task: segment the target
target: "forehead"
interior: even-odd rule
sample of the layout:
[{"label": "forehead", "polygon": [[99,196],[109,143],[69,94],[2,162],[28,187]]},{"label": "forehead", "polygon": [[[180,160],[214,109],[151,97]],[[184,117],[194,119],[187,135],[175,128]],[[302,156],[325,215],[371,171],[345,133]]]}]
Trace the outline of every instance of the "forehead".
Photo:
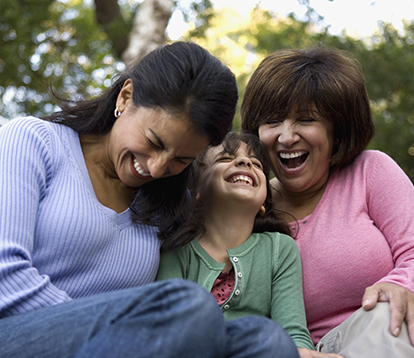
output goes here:
[{"label": "forehead", "polygon": [[162,146],[166,151],[178,157],[183,157],[193,159],[205,149],[209,143],[207,136],[200,134],[192,122],[187,116],[169,111],[165,111],[159,108],[154,109],[144,108],[142,112],[141,122],[145,133],[152,138],[155,137],[158,144]]},{"label": "forehead", "polygon": [[217,157],[223,154],[240,155],[240,154],[247,155],[254,155],[253,151],[245,142],[238,140],[230,142],[225,142],[219,145],[214,147],[210,147],[207,151],[205,156],[206,160],[213,160]]},{"label": "forehead", "polygon": [[140,115],[141,122],[145,127],[151,129],[151,131],[157,134],[164,139],[174,138],[177,134],[183,137],[204,137],[207,139],[208,136],[198,130],[192,120],[187,116],[181,113],[169,111],[166,111],[160,108],[144,108],[141,112],[141,117]]},{"label": "forehead", "polygon": [[195,127],[188,117],[182,114],[177,112],[167,111],[158,107],[154,108],[139,107],[139,114],[144,123],[150,127],[154,127],[158,130],[168,130],[176,128],[187,128],[190,130],[194,131]]}]

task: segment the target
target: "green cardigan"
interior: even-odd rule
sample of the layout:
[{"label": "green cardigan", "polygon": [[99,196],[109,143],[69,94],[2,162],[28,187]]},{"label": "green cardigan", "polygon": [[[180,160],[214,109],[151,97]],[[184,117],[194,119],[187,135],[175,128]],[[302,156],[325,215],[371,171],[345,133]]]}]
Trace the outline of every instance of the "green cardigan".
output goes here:
[{"label": "green cardigan", "polygon": [[[224,315],[227,320],[253,315],[269,317],[281,325],[291,336],[297,346],[301,348],[315,349],[307,329],[302,290],[302,275],[299,251],[295,241],[289,236],[278,233],[265,232],[260,234],[254,233],[241,245],[233,249],[227,250],[235,271],[235,286],[230,296],[221,306]],[[162,251],[157,280],[163,280],[171,278],[181,278],[190,280],[198,283],[210,292],[214,282],[224,268],[224,264],[216,261],[204,250],[197,240],[193,240],[190,244],[173,251]]]}]

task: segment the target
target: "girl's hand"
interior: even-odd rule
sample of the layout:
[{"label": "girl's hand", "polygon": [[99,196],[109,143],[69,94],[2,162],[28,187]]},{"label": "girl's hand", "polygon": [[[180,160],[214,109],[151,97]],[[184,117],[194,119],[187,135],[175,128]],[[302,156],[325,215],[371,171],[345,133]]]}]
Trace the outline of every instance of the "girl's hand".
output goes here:
[{"label": "girl's hand", "polygon": [[414,343],[414,294],[399,285],[391,283],[380,283],[366,288],[362,301],[362,306],[365,310],[369,310],[375,307],[377,302],[389,302],[391,314],[390,329],[391,333],[395,336],[398,336],[401,330],[402,323],[405,319],[408,328],[408,332],[412,346]]},{"label": "girl's hand", "polygon": [[300,358],[345,358],[341,356],[336,354],[330,353],[323,353],[312,350],[302,348],[298,348],[298,353],[299,351]]}]

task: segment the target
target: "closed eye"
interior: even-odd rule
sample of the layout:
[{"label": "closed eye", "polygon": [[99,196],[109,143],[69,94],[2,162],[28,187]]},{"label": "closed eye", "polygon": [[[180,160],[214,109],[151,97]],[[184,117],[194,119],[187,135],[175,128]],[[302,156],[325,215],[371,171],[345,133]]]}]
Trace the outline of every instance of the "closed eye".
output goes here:
[{"label": "closed eye", "polygon": [[260,160],[255,156],[251,156],[250,159],[253,165],[262,170],[263,170],[263,166]]},{"label": "closed eye", "polygon": [[177,157],[174,159],[179,163],[186,166],[190,164],[193,160],[194,159],[189,159]]},{"label": "closed eye", "polygon": [[150,139],[150,137],[146,137],[149,144],[153,147],[160,150],[165,149],[165,146],[163,142],[155,132],[150,128],[149,127],[149,132],[150,132],[154,139]]},{"label": "closed eye", "polygon": [[308,122],[312,122],[315,121],[313,118],[309,117],[302,117],[298,119],[298,121],[306,123]]},{"label": "closed eye", "polygon": [[149,144],[153,147],[157,149],[161,149],[160,150],[164,148],[158,144],[154,142],[149,138],[147,136],[147,140]]},{"label": "closed eye", "polygon": [[272,118],[274,119],[271,119],[265,122],[267,123],[264,124],[271,125],[277,125],[283,122],[281,121],[283,120],[281,120],[277,118]]},{"label": "closed eye", "polygon": [[217,161],[222,162],[229,162],[233,160],[234,158],[228,155],[222,155],[224,156],[219,156],[217,159]]},{"label": "closed eye", "polygon": [[254,160],[252,161],[253,165],[262,170],[263,168],[261,162]]}]

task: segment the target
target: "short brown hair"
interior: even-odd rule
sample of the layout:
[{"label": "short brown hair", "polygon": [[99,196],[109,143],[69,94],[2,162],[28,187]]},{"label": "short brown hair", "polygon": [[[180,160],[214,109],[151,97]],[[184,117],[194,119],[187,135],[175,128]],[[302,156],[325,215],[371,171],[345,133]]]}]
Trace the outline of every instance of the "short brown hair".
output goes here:
[{"label": "short brown hair", "polygon": [[275,118],[285,118],[291,109],[308,110],[314,106],[322,116],[333,123],[334,129],[334,138],[337,143],[331,161],[331,167],[343,167],[351,163],[365,148],[373,136],[375,131],[363,74],[359,62],[344,52],[336,49],[330,49],[319,47],[305,50],[279,50],[266,57],[254,72],[245,90],[241,108],[242,124],[242,130],[258,135],[259,126]]}]

